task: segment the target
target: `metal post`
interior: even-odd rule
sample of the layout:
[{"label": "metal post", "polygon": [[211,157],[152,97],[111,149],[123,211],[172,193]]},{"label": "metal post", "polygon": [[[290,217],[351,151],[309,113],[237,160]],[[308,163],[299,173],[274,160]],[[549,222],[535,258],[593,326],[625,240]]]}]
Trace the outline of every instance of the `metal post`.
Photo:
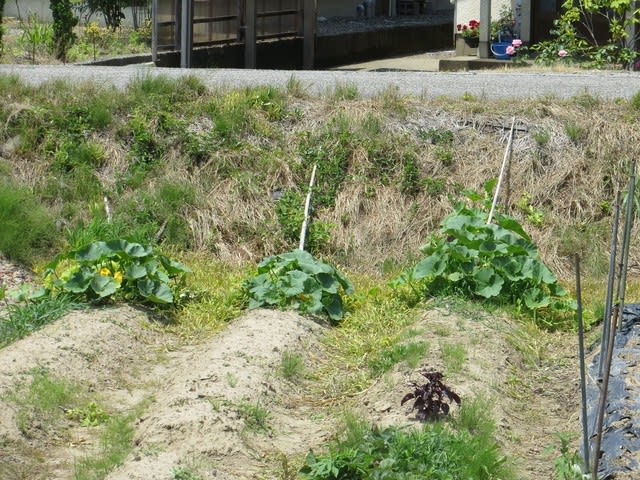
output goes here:
[{"label": "metal post", "polygon": [[622,322],[623,316],[626,285],[626,281],[628,262],[630,238],[631,231],[633,224],[633,214],[635,202],[635,159],[632,163],[627,196],[627,201],[624,231],[623,232],[623,240],[620,266],[618,290],[619,326],[622,327]]},{"label": "metal post", "polygon": [[181,47],[180,52],[181,64],[181,68],[191,68],[191,61],[193,42],[193,5],[192,0],[182,0],[181,23]]},{"label": "metal post", "polygon": [[152,0],[152,43],[151,47],[152,51],[152,61],[155,65],[157,62],[158,38],[158,0]]},{"label": "metal post", "polygon": [[581,390],[582,410],[581,414],[582,418],[583,444],[585,473],[589,473],[589,437],[587,416],[586,376],[585,360],[584,347],[584,332],[582,312],[581,284],[580,279],[580,260],[578,254],[575,257],[576,283],[577,311],[578,333],[580,372]]},{"label": "metal post", "polygon": [[256,0],[246,0],[245,5],[245,39],[244,41],[245,45],[245,68],[252,69],[256,68]]},{"label": "metal post", "polygon": [[303,69],[310,70],[314,68],[315,58],[316,25],[317,23],[317,0],[304,0],[303,7]]},{"label": "metal post", "polygon": [[607,349],[607,343],[609,334],[608,330],[609,328],[613,302],[613,297],[615,273],[615,265],[617,253],[617,243],[620,209],[620,202],[621,194],[619,190],[616,195],[614,219],[612,227],[610,259],[609,266],[607,288],[605,300],[605,309],[603,321],[603,330],[601,338],[601,343],[598,376],[602,379],[603,365],[603,357],[604,353]]}]

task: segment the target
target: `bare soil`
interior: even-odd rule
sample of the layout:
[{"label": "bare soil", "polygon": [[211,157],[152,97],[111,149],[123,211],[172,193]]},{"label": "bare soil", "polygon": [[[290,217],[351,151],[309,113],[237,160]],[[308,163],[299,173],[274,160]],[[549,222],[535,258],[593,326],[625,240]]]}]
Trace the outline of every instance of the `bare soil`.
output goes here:
[{"label": "bare soil", "polygon": [[[325,405],[314,387],[314,369],[322,362],[327,346],[320,342],[328,327],[292,312],[255,310],[230,323],[224,331],[198,345],[184,344],[158,325],[146,312],[125,306],[73,313],[0,351],[0,479],[73,479],[74,462],[98,450],[97,427],[85,428],[71,422],[53,425],[36,424],[23,431],[18,428],[17,407],[10,394],[37,368],[45,368],[51,376],[79,383],[113,415],[130,412],[141,405],[145,406],[135,423],[134,448],[124,463],[105,477],[109,479],[171,479],[176,468],[190,468],[204,479],[276,479],[297,478],[295,474],[309,448],[317,450],[335,434],[337,420],[345,409],[357,411],[379,425],[416,424],[409,405],[399,406],[409,381],[421,381],[420,367],[447,372],[440,350],[445,343],[461,344],[467,353],[461,372],[447,373],[444,381],[466,401],[479,395],[490,398],[497,424],[500,443],[524,479],[553,478],[552,461],[544,451],[558,431],[577,431],[577,366],[569,334],[527,336],[519,325],[479,312],[457,313],[445,306],[425,310],[412,341],[426,341],[430,347],[419,368],[412,369],[402,364],[373,383],[367,390],[339,405]],[[287,381],[278,371],[284,351],[303,353],[307,378],[297,382]],[[268,412],[264,429],[253,429],[247,424],[245,406],[259,406]]]}]

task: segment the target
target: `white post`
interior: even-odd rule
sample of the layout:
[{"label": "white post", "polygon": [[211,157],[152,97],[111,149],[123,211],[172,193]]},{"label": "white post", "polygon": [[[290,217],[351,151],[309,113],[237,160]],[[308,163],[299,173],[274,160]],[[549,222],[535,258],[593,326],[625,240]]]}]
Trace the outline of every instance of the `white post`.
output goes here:
[{"label": "white post", "polygon": [[480,16],[479,20],[480,24],[479,30],[479,37],[478,56],[481,58],[490,58],[490,45],[491,37],[490,39],[491,13],[491,0],[480,0]]},{"label": "white post", "polygon": [[511,127],[507,146],[505,150],[504,156],[494,197],[489,215],[488,217],[487,224],[491,224],[495,210],[499,196],[500,189],[504,174],[507,163],[511,155],[514,132],[515,122],[515,117],[513,117],[512,123]]},{"label": "white post", "polygon": [[308,193],[305,201],[304,214],[304,218],[301,230],[300,236],[299,249],[304,251],[304,248],[306,233],[309,216],[309,212],[312,193],[313,186],[315,179],[317,164],[314,164],[309,185]]}]

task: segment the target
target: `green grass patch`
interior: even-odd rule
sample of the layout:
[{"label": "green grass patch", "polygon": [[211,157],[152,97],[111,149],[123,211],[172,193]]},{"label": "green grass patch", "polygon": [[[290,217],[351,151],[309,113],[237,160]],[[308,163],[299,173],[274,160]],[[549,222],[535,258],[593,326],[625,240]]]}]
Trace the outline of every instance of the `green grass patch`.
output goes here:
[{"label": "green grass patch", "polygon": [[[384,363],[391,363],[405,359],[407,351],[403,352],[400,346],[395,353],[395,359],[382,361],[381,358],[394,356],[394,346],[404,342],[406,329],[417,320],[417,311],[408,307],[405,302],[395,296],[393,290],[386,285],[380,285],[380,280],[362,275],[354,279],[356,290],[346,303],[346,309],[352,313],[343,320],[339,328],[329,330],[323,340],[325,348],[326,359],[314,373],[319,379],[316,386],[327,396],[337,398],[360,391],[368,386],[371,380],[385,369]],[[381,367],[373,368],[380,361]]]},{"label": "green grass patch", "polygon": [[304,376],[305,370],[303,356],[299,353],[287,351],[283,351],[281,357],[281,362],[279,368],[279,372],[283,378],[293,381],[299,380]]},{"label": "green grass patch", "polygon": [[0,250],[10,259],[27,264],[34,264],[37,258],[45,258],[53,248],[56,242],[55,225],[52,217],[32,192],[25,188],[6,181],[0,181]]},{"label": "green grass patch", "polygon": [[99,480],[105,478],[110,471],[117,466],[122,464],[133,448],[134,422],[141,414],[146,404],[142,403],[128,414],[111,417],[106,423],[99,439],[99,451],[92,455],[87,456],[79,460],[75,465],[74,480]]},{"label": "green grass patch", "polygon": [[440,345],[443,361],[447,371],[450,374],[461,372],[467,355],[466,348],[461,343],[454,343],[444,342]]},{"label": "green grass patch", "polygon": [[176,256],[180,262],[190,265],[192,269],[187,287],[189,298],[185,298],[182,306],[176,313],[176,319],[169,329],[187,340],[196,340],[205,338],[220,330],[229,322],[241,314],[248,300],[242,288],[243,282],[247,275],[247,266],[233,266],[201,253],[184,253]]},{"label": "green grass patch", "polygon": [[373,377],[377,377],[392,369],[394,365],[404,361],[409,368],[415,368],[426,354],[429,348],[429,344],[425,342],[411,342],[404,344],[397,344],[382,350],[375,357],[370,360],[369,365]]},{"label": "green grass patch", "polygon": [[54,296],[44,297],[22,304],[10,304],[7,309],[9,314],[5,317],[0,317],[0,348],[4,347],[13,342],[28,335],[33,332],[65,315],[67,313],[75,309],[83,308],[87,305],[77,301],[73,296],[64,294]]},{"label": "green grass patch", "polygon": [[64,418],[65,410],[81,406],[84,399],[84,395],[80,386],[59,378],[52,377],[47,370],[42,368],[37,368],[30,372],[30,379],[18,384],[15,390],[8,395],[7,399],[16,406],[16,420],[18,428],[29,439],[34,428],[40,428],[46,431]]},{"label": "green grass patch", "polygon": [[383,429],[374,426],[364,429],[361,421],[328,446],[326,454],[316,455],[312,452],[307,456],[306,463],[301,472],[304,479],[313,480],[347,479],[354,480],[376,478],[411,480],[427,479],[436,480],[463,479],[486,480],[498,478],[505,480],[516,478],[494,438],[494,424],[487,415],[487,410],[480,409],[481,403],[471,402],[465,409],[463,420],[458,421],[429,423],[419,428],[408,428],[390,427]]}]

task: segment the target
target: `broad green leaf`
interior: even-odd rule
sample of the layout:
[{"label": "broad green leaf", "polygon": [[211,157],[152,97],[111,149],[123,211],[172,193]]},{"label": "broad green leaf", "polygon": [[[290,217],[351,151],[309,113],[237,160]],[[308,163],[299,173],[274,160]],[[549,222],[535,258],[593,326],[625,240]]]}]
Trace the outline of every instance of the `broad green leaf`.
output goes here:
[{"label": "broad green leaf", "polygon": [[324,272],[320,272],[316,277],[317,280],[325,292],[333,294],[337,292],[339,284],[336,278],[332,275]]},{"label": "broad green leaf", "polygon": [[174,261],[164,256],[158,256],[163,266],[169,275],[175,275],[181,273],[191,273],[192,271],[190,268],[176,261]]},{"label": "broad green leaf", "polygon": [[283,280],[283,292],[286,296],[290,297],[295,296],[301,293],[305,292],[305,282],[310,278],[308,274],[298,270],[293,270],[288,272]]},{"label": "broad green leaf", "polygon": [[154,281],[147,279],[140,279],[137,283],[138,290],[142,296],[153,303],[166,304],[173,303],[173,295],[170,288],[165,284],[158,281]]},{"label": "broad green leaf", "polygon": [[99,241],[90,244],[77,250],[75,254],[75,258],[79,261],[85,263],[94,262],[100,259],[105,256],[112,251],[106,246],[105,242]]},{"label": "broad green leaf", "polygon": [[338,282],[343,289],[345,294],[349,295],[354,294],[355,288],[352,282],[344,275],[336,269],[334,273]]},{"label": "broad green leaf", "polygon": [[152,247],[145,247],[137,243],[131,243],[127,245],[125,250],[129,257],[136,258],[141,258],[149,256],[152,252]]},{"label": "broad green leaf", "polygon": [[482,226],[483,224],[482,220],[476,217],[469,216],[465,215],[452,215],[445,217],[441,225],[441,230],[445,233],[453,233],[462,231],[469,227],[474,226]]},{"label": "broad green leaf", "polygon": [[83,268],[71,276],[71,277],[64,285],[64,290],[74,293],[84,293],[88,289],[95,274],[91,271]]},{"label": "broad green leaf", "polygon": [[447,264],[446,261],[446,257],[435,253],[421,261],[414,267],[414,279],[419,280],[423,278],[441,275],[446,268]]},{"label": "broad green leaf", "polygon": [[113,240],[106,242],[106,245],[111,252],[116,252],[120,254],[126,254],[126,251],[129,245],[129,241],[122,239],[116,239],[118,240]]},{"label": "broad green leaf", "polygon": [[476,290],[473,292],[485,298],[490,298],[499,295],[504,282],[503,278],[496,274],[496,273],[492,268],[486,267],[477,270],[473,275],[476,282]]},{"label": "broad green leaf", "polygon": [[498,225],[503,228],[512,232],[514,232],[525,240],[529,241],[531,240],[528,234],[524,230],[520,223],[515,219],[511,217],[505,216],[499,216],[497,220]]},{"label": "broad green leaf", "polygon": [[128,280],[136,280],[143,277],[147,276],[147,269],[143,266],[139,264],[133,264],[129,265],[125,272],[124,277]]},{"label": "broad green leaf", "polygon": [[260,307],[264,305],[264,303],[263,301],[259,301],[252,297],[249,300],[248,309],[255,309]]},{"label": "broad green leaf", "polygon": [[543,290],[537,287],[533,287],[524,292],[523,298],[526,306],[530,309],[533,310],[545,307],[549,305],[551,301],[551,298],[543,292]]},{"label": "broad green leaf", "polygon": [[331,295],[325,295],[322,299],[323,306],[328,315],[331,320],[335,321],[339,321],[343,318],[344,314],[343,303],[340,296],[336,294]]},{"label": "broad green leaf", "polygon": [[107,297],[115,293],[119,287],[119,286],[113,277],[98,274],[93,277],[90,285],[93,291],[101,298]]},{"label": "broad green leaf", "polygon": [[523,263],[519,261],[514,258],[504,257],[499,258],[495,259],[492,263],[494,267],[499,269],[502,275],[508,280],[512,282],[518,281],[524,278],[521,273]]},{"label": "broad green leaf", "polygon": [[551,295],[557,297],[563,297],[568,295],[568,293],[566,289],[559,284],[557,283],[553,283],[548,285],[549,289]]},{"label": "broad green leaf", "polygon": [[159,266],[159,263],[155,260],[150,260],[146,262],[145,261],[144,266],[147,272],[147,275],[152,276],[154,276],[158,270]]},{"label": "broad green leaf", "polygon": [[453,272],[447,276],[447,278],[449,281],[456,282],[460,281],[465,276],[460,272]]}]

